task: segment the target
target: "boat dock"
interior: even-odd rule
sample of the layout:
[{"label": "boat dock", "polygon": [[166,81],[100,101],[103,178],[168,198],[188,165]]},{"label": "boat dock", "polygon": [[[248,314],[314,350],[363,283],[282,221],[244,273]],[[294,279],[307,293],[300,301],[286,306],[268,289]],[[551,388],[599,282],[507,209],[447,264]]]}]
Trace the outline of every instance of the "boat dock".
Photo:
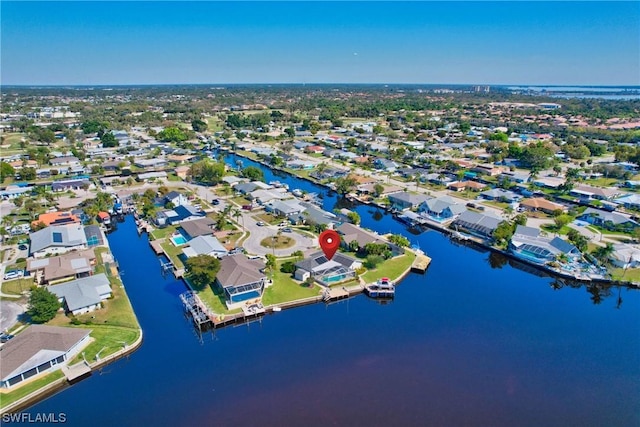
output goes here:
[{"label": "boat dock", "polygon": [[333,288],[327,288],[323,293],[323,299],[325,302],[336,301],[348,298],[350,294],[344,287],[340,288],[337,287]]},{"label": "boat dock", "polygon": [[422,253],[418,253],[411,267],[411,271],[417,272],[420,273],[425,273],[431,262],[431,258],[426,255],[427,254]]},{"label": "boat dock", "polygon": [[92,370],[86,361],[70,366],[63,366],[61,369],[65,376],[68,382],[71,383],[75,381],[83,378],[90,375]]}]

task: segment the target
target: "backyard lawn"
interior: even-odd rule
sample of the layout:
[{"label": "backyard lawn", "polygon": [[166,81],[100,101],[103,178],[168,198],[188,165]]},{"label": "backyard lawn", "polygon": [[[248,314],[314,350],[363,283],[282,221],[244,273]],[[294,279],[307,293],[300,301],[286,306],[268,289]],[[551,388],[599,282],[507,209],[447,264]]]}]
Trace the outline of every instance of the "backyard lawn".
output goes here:
[{"label": "backyard lawn", "polygon": [[17,296],[22,294],[22,292],[27,291],[34,285],[33,277],[25,278],[7,281],[2,281],[2,292],[8,294],[14,294]]},{"label": "backyard lawn", "polygon": [[413,252],[407,252],[403,255],[392,258],[382,263],[375,269],[368,271],[361,276],[367,284],[368,283],[374,282],[383,277],[387,277],[395,281],[401,274],[411,266],[416,256]]},{"label": "backyard lawn", "polygon": [[640,282],[640,268],[630,268],[625,271],[624,269],[620,268],[616,268],[611,270],[610,271],[613,279],[616,280],[636,282]]},{"label": "backyard lawn", "polygon": [[57,370],[38,379],[25,384],[10,392],[4,393],[0,393],[0,400],[1,402],[0,407],[4,407],[24,397],[46,385],[64,377],[62,370]]},{"label": "backyard lawn", "polygon": [[267,288],[263,294],[262,301],[265,306],[305,298],[316,296],[320,294],[320,287],[316,285],[309,287],[302,286],[300,283],[295,281],[289,273],[283,273],[280,271],[281,261],[278,261],[276,267],[276,271],[273,272],[273,285]]}]

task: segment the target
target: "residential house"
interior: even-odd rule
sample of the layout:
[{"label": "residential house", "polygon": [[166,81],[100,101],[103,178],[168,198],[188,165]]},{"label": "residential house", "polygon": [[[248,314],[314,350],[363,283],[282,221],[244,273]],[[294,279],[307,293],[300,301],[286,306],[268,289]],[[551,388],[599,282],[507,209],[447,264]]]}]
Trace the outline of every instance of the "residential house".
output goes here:
[{"label": "residential house", "polygon": [[230,176],[226,176],[221,179],[222,182],[227,184],[231,187],[233,187],[241,183],[244,183],[248,181],[246,178],[241,178],[236,176],[228,175]]},{"label": "residential house", "polygon": [[155,224],[160,227],[171,225],[204,217],[206,213],[186,203],[186,205],[178,206],[170,210],[164,210],[157,213],[154,219]]},{"label": "residential house", "polygon": [[451,227],[457,230],[461,230],[480,237],[484,239],[492,239],[493,233],[500,223],[502,219],[487,213],[481,213],[465,210],[452,222]]},{"label": "residential house", "polygon": [[346,222],[339,225],[336,230],[341,236],[341,245],[344,247],[349,247],[349,245],[353,240],[357,241],[359,249],[363,249],[368,243],[387,243],[386,241],[381,239],[378,235],[375,235],[355,225]]},{"label": "residential house", "polygon": [[362,267],[362,263],[357,259],[340,252],[336,253],[331,260],[327,259],[322,250],[308,255],[304,260],[300,261],[295,264],[296,268],[294,276],[297,280],[303,281],[310,277],[312,277],[321,284],[326,286],[352,278],[356,276],[356,270]]},{"label": "residential house", "polygon": [[31,222],[33,227],[40,222],[46,226],[55,225],[62,225],[75,223],[79,223],[81,222],[79,217],[70,212],[66,211],[64,212],[56,212],[44,213],[39,215],[37,220]]},{"label": "residential house", "polygon": [[479,164],[473,168],[473,172],[474,171],[478,173],[490,176],[497,176],[504,172],[506,168],[498,166],[496,166],[492,164]]},{"label": "residential house", "polygon": [[631,232],[639,226],[640,224],[632,219],[629,215],[592,208],[587,208],[577,219],[599,226],[608,230],[616,231]]},{"label": "residential house", "polygon": [[501,188],[494,188],[494,189],[483,191],[479,196],[484,199],[489,200],[510,203],[516,202],[522,198],[522,196],[512,191],[500,189]]},{"label": "residential house", "polygon": [[241,183],[237,183],[234,188],[236,192],[238,192],[242,194],[247,194],[252,192],[260,188],[257,183],[258,182],[243,182]]},{"label": "residential house", "polygon": [[265,211],[270,212],[277,216],[286,217],[295,215],[300,214],[305,211],[305,207],[300,204],[297,200],[272,200],[265,205]]},{"label": "residential house", "polygon": [[421,203],[418,208],[419,213],[424,217],[439,222],[444,222],[455,218],[462,213],[466,211],[466,208],[461,204],[451,197],[447,196],[440,196],[442,197],[428,199]]},{"label": "residential house", "polygon": [[182,248],[182,251],[185,256],[189,258],[201,255],[207,255],[219,258],[225,257],[228,253],[227,249],[212,235],[201,235],[194,238],[187,243],[188,246]]},{"label": "residential house", "polygon": [[46,256],[59,255],[70,251],[87,249],[87,238],[82,225],[74,222],[73,224],[50,226],[30,234],[31,245],[30,246],[30,254],[36,258],[41,258]]},{"label": "residential house", "polygon": [[588,186],[589,185],[578,184],[571,190],[569,194],[584,200],[588,200],[592,199],[599,200],[610,200],[620,195],[622,193],[616,188],[604,188]]},{"label": "residential house", "polygon": [[479,182],[473,181],[457,181],[448,184],[447,187],[450,190],[458,192],[466,190],[477,191],[481,191],[488,186]]},{"label": "residential house", "polygon": [[180,227],[185,235],[186,234],[189,239],[193,239],[199,236],[212,235],[215,229],[215,221],[207,217],[203,217],[195,220],[184,221],[180,223]]},{"label": "residential house", "polygon": [[629,194],[616,199],[615,200],[616,202],[622,204],[625,208],[630,209],[640,209],[640,195],[636,194]]},{"label": "residential house", "polygon": [[92,184],[88,179],[84,178],[79,178],[75,179],[69,179],[54,181],[52,184],[52,191],[57,192],[73,190],[86,189],[91,188]]},{"label": "residential house", "polygon": [[134,165],[139,168],[143,169],[147,169],[162,168],[167,166],[167,161],[163,158],[153,158],[151,159],[138,159],[134,161]]},{"label": "residential house", "polygon": [[276,188],[278,189],[266,190],[256,190],[250,193],[248,196],[249,199],[261,205],[265,205],[275,200],[283,200],[287,199],[291,197],[284,188]]},{"label": "residential house", "polygon": [[189,166],[179,166],[175,168],[175,172],[177,177],[184,180],[187,178],[190,168]]},{"label": "residential house", "polygon": [[101,307],[102,301],[110,298],[112,294],[109,280],[103,272],[92,276],[85,277],[60,284],[47,287],[49,291],[56,295],[65,308],[66,312],[76,315],[84,314],[95,310]]},{"label": "residential house", "polygon": [[261,297],[267,282],[266,276],[264,273],[265,263],[260,259],[249,260],[244,254],[236,254],[223,257],[220,262],[220,269],[216,277],[215,284],[218,288],[224,291],[226,305],[230,309],[239,308],[249,300],[256,299]]},{"label": "residential house", "polygon": [[548,237],[540,235],[540,230],[536,228],[518,225],[514,234],[509,244],[509,251],[519,258],[532,262],[540,264],[544,264],[554,261],[560,256],[564,256],[571,260],[575,260],[581,258],[581,253],[576,247],[569,243],[558,237]]},{"label": "residential house", "polygon": [[616,267],[625,269],[630,268],[636,268],[640,267],[640,249],[636,246],[624,243],[613,244],[614,250],[609,257],[610,262]]},{"label": "residential house", "polygon": [[396,171],[399,167],[397,163],[393,161],[381,158],[378,158],[374,160],[373,164],[375,168],[383,171],[392,173]]},{"label": "residential house", "polygon": [[70,252],[59,256],[40,258],[28,258],[26,269],[34,279],[35,283],[41,285],[52,285],[64,281],[71,280],[88,276],[92,274],[96,263],[96,256],[92,248],[88,250]]},{"label": "residential house", "polygon": [[315,163],[307,160],[295,159],[294,160],[290,160],[284,163],[287,168],[293,169],[308,170],[315,168]]},{"label": "residential house", "polygon": [[77,166],[81,164],[80,160],[74,156],[62,156],[60,157],[54,158],[50,160],[50,164],[54,167],[59,168],[64,168],[66,169],[70,167]]},{"label": "residential house", "polygon": [[0,198],[4,200],[10,200],[23,195],[30,193],[33,189],[33,187],[13,185],[8,185],[4,190],[0,190]]},{"label": "residential house", "polygon": [[141,173],[137,175],[137,180],[139,181],[143,181],[161,179],[166,179],[167,177],[167,173],[163,171],[159,171],[157,172],[153,172]]},{"label": "residential house", "polygon": [[311,203],[305,202],[300,202],[300,205],[304,207],[304,211],[298,214],[288,215],[288,220],[295,224],[301,224],[299,223],[310,225],[319,224],[327,226],[327,228],[333,228],[338,222],[337,216],[335,214],[325,211]]},{"label": "residential house", "polygon": [[544,212],[548,214],[552,214],[558,210],[564,212],[568,210],[566,206],[549,201],[543,198],[529,198],[523,199],[520,203],[520,207],[527,210],[532,211],[540,211]]},{"label": "residential house", "polygon": [[534,180],[533,183],[538,186],[549,189],[557,189],[566,183],[565,178],[557,177],[548,176],[544,177],[541,177]]},{"label": "residential house", "polygon": [[51,372],[64,366],[85,348],[90,342],[90,329],[62,327],[41,325],[30,325],[22,332],[1,347],[2,362],[0,366],[0,382],[2,387],[7,389],[39,374]]},{"label": "residential house", "polygon": [[189,204],[189,202],[186,196],[179,192],[175,191],[171,191],[164,196],[164,200],[165,204],[170,203],[175,207]]},{"label": "residential house", "polygon": [[387,195],[388,199],[391,205],[392,209],[400,211],[417,208],[419,206],[430,198],[429,196],[422,194],[416,194],[408,192],[401,192],[403,191]]}]

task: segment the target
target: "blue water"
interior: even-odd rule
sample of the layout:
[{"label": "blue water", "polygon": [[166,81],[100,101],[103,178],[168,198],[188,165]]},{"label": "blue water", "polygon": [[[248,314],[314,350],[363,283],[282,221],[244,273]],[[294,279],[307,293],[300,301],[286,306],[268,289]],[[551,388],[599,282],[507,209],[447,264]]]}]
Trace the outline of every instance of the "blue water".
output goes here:
[{"label": "blue water", "polygon": [[[191,324],[183,317],[178,296],[185,289],[182,283],[162,273],[145,237],[137,236],[132,218],[128,217],[108,239],[123,272],[123,280],[145,334],[143,346],[127,360],[120,361],[29,409],[29,413],[65,411],[69,425],[90,426],[136,425],[307,426],[345,425],[350,426],[474,425],[481,426],[636,426],[640,424],[640,292],[615,287],[602,294],[591,288],[565,286],[496,255],[453,244],[433,230],[415,236],[385,213],[366,206],[356,206],[364,225],[380,232],[403,233],[434,258],[426,276],[411,274],[397,287],[395,302],[385,305],[361,296],[333,305],[317,304],[270,315],[258,323],[206,333],[200,343]],[[312,184],[265,170],[267,181],[276,179],[307,191],[320,191]],[[325,196],[325,208],[332,210],[337,199]]]}]

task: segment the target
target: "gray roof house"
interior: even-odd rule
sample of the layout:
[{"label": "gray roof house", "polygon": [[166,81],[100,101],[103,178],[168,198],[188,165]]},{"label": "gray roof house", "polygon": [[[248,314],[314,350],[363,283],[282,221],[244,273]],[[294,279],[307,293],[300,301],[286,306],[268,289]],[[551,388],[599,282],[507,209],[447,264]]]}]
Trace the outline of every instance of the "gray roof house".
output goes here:
[{"label": "gray roof house", "polygon": [[364,248],[367,243],[388,243],[385,241],[380,239],[378,236],[368,232],[359,227],[349,223],[344,223],[340,224],[336,229],[341,236],[341,244],[346,247],[351,242],[355,240],[357,241],[360,248]]},{"label": "gray roof house", "polygon": [[41,284],[55,284],[56,282],[83,277],[92,274],[96,261],[96,257],[92,248],[88,250],[70,252],[59,256],[40,258],[28,258],[26,270],[30,272],[35,278],[36,283]]},{"label": "gray roof house", "polygon": [[555,260],[559,255],[563,254],[570,259],[575,259],[581,257],[581,253],[576,247],[569,243],[558,237],[550,237],[540,236],[540,230],[535,228],[518,225],[509,245],[509,251],[519,258],[540,264],[544,264]]},{"label": "gray roof house", "polygon": [[201,255],[207,255],[219,258],[226,256],[228,253],[227,249],[218,241],[218,239],[211,235],[202,235],[192,239],[187,243],[188,247],[183,247],[182,252],[189,258]]},{"label": "gray roof house", "polygon": [[50,226],[36,232],[30,233],[31,246],[30,247],[30,254],[36,258],[41,258],[47,255],[59,255],[74,250],[78,250],[87,249],[87,238],[82,225],[75,223],[66,225]]},{"label": "gray roof house", "polygon": [[2,388],[9,388],[27,379],[39,374],[52,371],[62,367],[85,347],[90,341],[90,329],[60,327],[41,325],[31,325],[0,348],[0,356],[2,360],[0,367],[0,381]]},{"label": "gray roof house", "polygon": [[454,218],[466,211],[465,207],[450,196],[440,196],[442,197],[428,199],[421,203],[418,210],[423,217],[439,222],[443,222]]},{"label": "gray roof house", "polygon": [[295,264],[296,268],[295,277],[298,280],[305,280],[309,277],[312,277],[323,285],[329,285],[355,277],[355,270],[362,267],[362,263],[357,259],[343,253],[337,252],[330,261],[328,260],[322,251],[317,251],[309,255],[303,260]]},{"label": "gray roof house", "polygon": [[267,212],[271,212],[277,216],[288,216],[302,213],[306,209],[296,200],[272,200],[265,205],[265,209]]},{"label": "gray roof house", "polygon": [[304,211],[300,213],[289,215],[288,218],[292,223],[317,224],[323,224],[331,228],[333,224],[338,222],[337,216],[330,212],[325,211],[308,202],[300,202],[300,205],[304,207]]},{"label": "gray roof house", "polygon": [[235,185],[234,189],[236,189],[234,190],[243,194],[247,194],[259,188],[259,186],[254,182],[243,182]]},{"label": "gray roof house", "polygon": [[192,239],[199,236],[206,235],[211,235],[214,231],[216,222],[211,219],[207,217],[203,217],[195,220],[185,221],[180,223],[180,228]]},{"label": "gray roof house", "polygon": [[266,282],[266,276],[263,272],[266,263],[259,259],[250,260],[243,254],[236,254],[223,257],[220,262],[220,269],[216,277],[215,285],[224,291],[226,304],[229,309],[241,308],[248,300],[259,299],[262,295]]},{"label": "gray roof house", "polygon": [[483,214],[472,211],[466,210],[456,218],[452,223],[452,227],[462,229],[472,234],[485,238],[491,238],[494,230],[497,228],[502,219],[488,214]]},{"label": "gray roof house", "polygon": [[111,297],[111,289],[109,280],[104,273],[94,275],[74,280],[57,285],[51,286],[48,289],[58,297],[60,302],[64,304],[67,312],[71,312],[74,315],[82,314],[90,312],[100,307],[103,300]]},{"label": "gray roof house", "polygon": [[615,212],[611,212],[593,208],[587,208],[577,219],[608,229],[613,230],[615,229],[631,231],[640,225],[637,221],[632,220],[630,216]]},{"label": "gray roof house", "polygon": [[509,203],[516,201],[522,198],[522,196],[509,190],[506,190],[498,188],[487,190],[480,193],[480,197],[489,200],[494,200],[503,201]]},{"label": "gray roof house", "polygon": [[401,191],[402,192],[392,193],[387,196],[390,203],[393,209],[402,211],[403,210],[416,208],[417,207],[424,202],[429,199],[429,196],[422,194],[415,194],[407,192]]}]

